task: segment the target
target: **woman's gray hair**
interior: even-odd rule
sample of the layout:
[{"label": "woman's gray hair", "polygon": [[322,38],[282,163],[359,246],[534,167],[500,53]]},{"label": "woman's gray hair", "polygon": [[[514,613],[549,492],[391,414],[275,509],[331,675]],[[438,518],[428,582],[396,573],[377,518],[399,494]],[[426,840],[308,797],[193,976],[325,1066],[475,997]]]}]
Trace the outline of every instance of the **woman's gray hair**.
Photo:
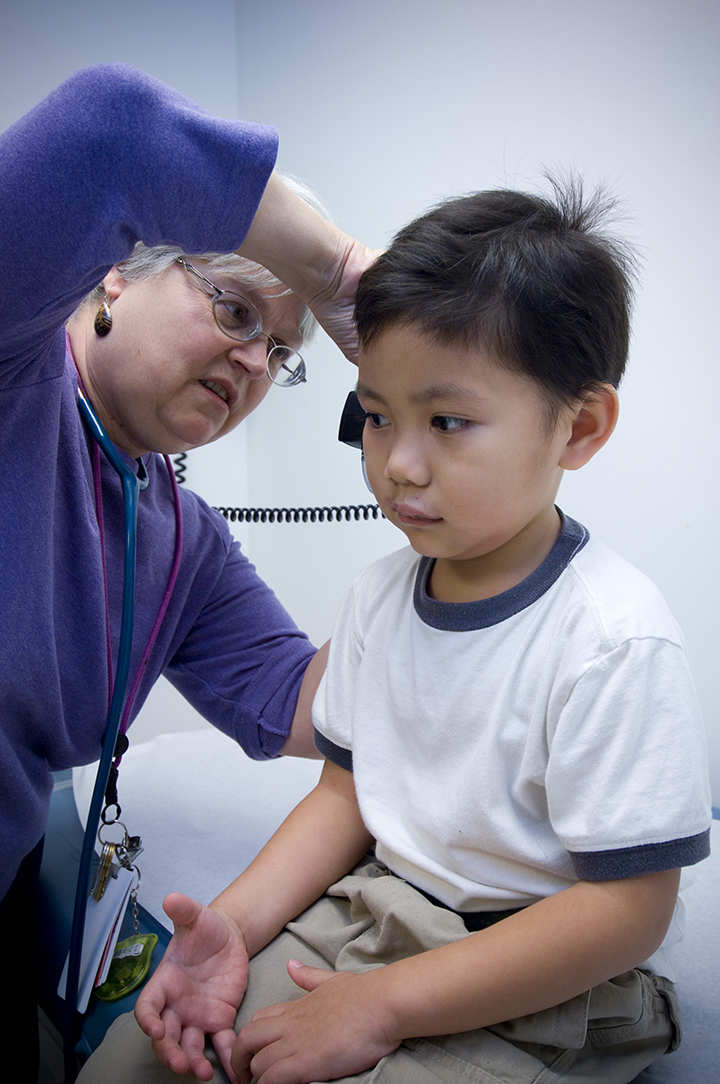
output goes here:
[{"label": "woman's gray hair", "polygon": [[[262,266],[234,253],[188,253],[179,247],[166,245],[149,247],[138,241],[129,257],[116,265],[124,281],[137,282],[158,277],[171,267],[179,256],[204,262],[202,270],[211,278],[214,270],[236,278],[239,290],[244,287],[253,289],[278,290],[273,296],[281,297],[292,293],[272,273]],[[302,181],[290,174],[277,171],[284,184],[326,219],[331,220],[327,210],[315,194]],[[317,321],[307,306],[303,305],[300,312],[299,328],[304,342],[309,341],[317,326]],[[100,304],[105,293],[104,286],[101,281],[78,307],[77,311],[91,303]]]}]

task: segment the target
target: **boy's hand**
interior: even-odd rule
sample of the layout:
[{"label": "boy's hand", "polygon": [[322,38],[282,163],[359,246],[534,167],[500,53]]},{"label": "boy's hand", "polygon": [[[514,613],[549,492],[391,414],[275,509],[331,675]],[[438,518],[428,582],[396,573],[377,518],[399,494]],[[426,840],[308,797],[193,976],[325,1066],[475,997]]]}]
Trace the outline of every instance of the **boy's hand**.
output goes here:
[{"label": "boy's hand", "polygon": [[392,1038],[376,1013],[377,1004],[365,987],[364,976],[346,972],[335,972],[306,966],[296,961],[289,961],[288,972],[296,984],[309,992],[298,1000],[270,1006],[254,1014],[250,1023],[239,1032],[231,1056],[231,1065],[239,1084],[249,1084],[254,1076],[259,1084],[306,1084],[311,1081],[337,1079],[374,1067],[380,1059],[398,1047],[401,1040]]},{"label": "boy's hand", "polygon": [[224,913],[207,907],[179,893],[173,893],[164,900],[163,908],[175,925],[175,931],[162,960],[137,1000],[135,1014],[139,1026],[152,1039],[155,1054],[164,1065],[179,1074],[190,1072],[199,1080],[210,1080],[214,1070],[204,1054],[205,1036],[210,1035],[219,1057],[233,1084],[236,1080],[230,1065],[230,1056],[235,1036],[233,1026],[238,1008],[246,989],[248,960],[244,939],[237,925]]}]

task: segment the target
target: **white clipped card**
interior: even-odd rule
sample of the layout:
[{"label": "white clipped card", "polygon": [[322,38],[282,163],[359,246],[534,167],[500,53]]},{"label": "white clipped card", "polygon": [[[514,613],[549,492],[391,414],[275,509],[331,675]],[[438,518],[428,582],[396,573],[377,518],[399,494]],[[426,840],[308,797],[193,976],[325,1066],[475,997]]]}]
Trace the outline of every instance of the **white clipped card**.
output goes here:
[{"label": "white clipped card", "polygon": [[[104,980],[110,964],[131,889],[137,881],[137,876],[133,870],[120,867],[116,877],[109,877],[105,891],[99,902],[89,897],[87,907],[79,976],[77,1009],[81,1014],[86,1011],[92,989]],[[58,995],[65,999],[69,955],[58,984]]]}]

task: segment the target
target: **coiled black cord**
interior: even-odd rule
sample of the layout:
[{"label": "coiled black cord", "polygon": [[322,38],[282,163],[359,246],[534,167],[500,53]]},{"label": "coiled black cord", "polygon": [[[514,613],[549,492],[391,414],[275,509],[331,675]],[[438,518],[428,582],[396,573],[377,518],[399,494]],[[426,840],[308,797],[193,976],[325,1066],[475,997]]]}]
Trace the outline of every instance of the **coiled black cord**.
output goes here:
[{"label": "coiled black cord", "polygon": [[[219,507],[215,508],[230,522],[263,523],[292,523],[356,521],[384,518],[378,505],[351,505],[347,506],[331,506],[300,508],[233,508]],[[187,467],[187,453],[179,453],[172,458],[177,485],[184,484]]]},{"label": "coiled black cord", "polygon": [[264,523],[306,523],[360,520],[384,518],[378,505],[351,505],[349,506],[329,506],[309,508],[215,508],[230,522]]},{"label": "coiled black cord", "polygon": [[185,482],[185,476],[187,468],[187,453],[182,452],[173,456],[172,461],[177,484],[180,485]]}]

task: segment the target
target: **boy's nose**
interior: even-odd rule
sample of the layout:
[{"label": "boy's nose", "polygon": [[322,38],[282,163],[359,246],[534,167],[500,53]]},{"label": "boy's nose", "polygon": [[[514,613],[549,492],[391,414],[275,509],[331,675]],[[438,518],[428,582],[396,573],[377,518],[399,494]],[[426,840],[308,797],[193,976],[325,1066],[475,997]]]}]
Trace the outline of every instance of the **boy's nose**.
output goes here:
[{"label": "boy's nose", "polygon": [[386,463],[384,474],[387,479],[397,484],[410,484],[418,486],[426,486],[430,481],[431,475],[430,466],[419,441],[411,438],[397,439],[393,445]]}]

